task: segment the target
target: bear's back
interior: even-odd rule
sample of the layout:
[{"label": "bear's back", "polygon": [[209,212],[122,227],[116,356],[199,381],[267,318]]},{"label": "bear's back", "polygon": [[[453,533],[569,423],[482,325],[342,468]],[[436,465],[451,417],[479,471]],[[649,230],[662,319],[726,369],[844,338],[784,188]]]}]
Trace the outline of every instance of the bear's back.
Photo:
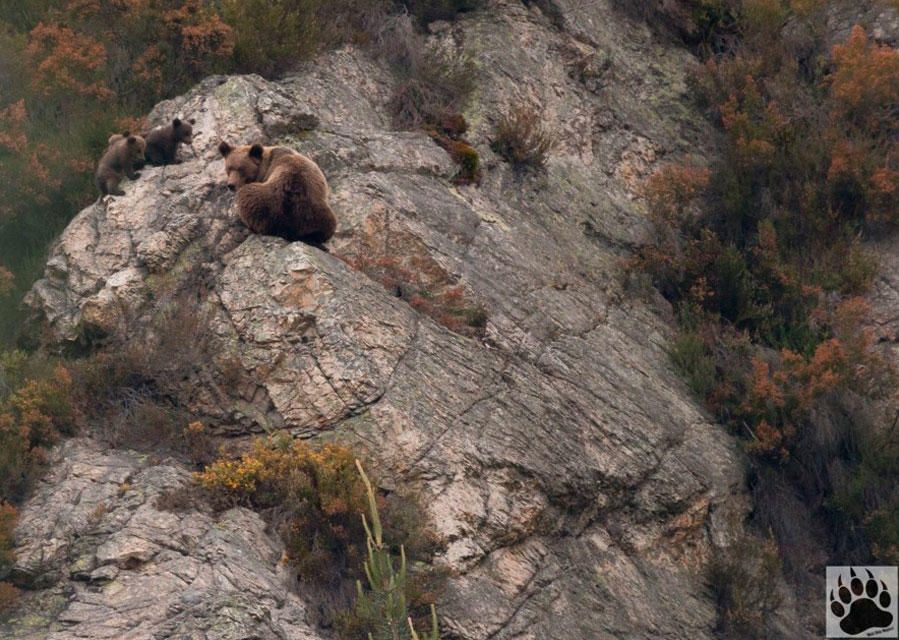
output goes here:
[{"label": "bear's back", "polygon": [[130,157],[127,137],[119,135],[118,137],[114,136],[110,137],[111,142],[101,159],[101,165],[105,165],[119,171],[123,170]]},{"label": "bear's back", "polygon": [[303,183],[303,189],[313,197],[326,199],[328,195],[328,187],[326,179],[319,166],[310,158],[294,150],[284,147],[271,147],[269,156],[269,160],[264,177],[259,180],[264,182],[277,176],[294,175]]}]

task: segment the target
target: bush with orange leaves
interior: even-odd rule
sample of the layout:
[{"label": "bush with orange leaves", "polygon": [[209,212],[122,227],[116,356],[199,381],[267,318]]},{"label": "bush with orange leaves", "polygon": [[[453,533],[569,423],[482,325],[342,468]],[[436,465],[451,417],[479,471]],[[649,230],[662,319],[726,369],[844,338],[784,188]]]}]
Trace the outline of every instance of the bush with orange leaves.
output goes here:
[{"label": "bush with orange leaves", "polygon": [[[98,100],[118,107],[145,107],[161,97],[184,88],[191,82],[214,70],[229,59],[234,47],[233,31],[209,4],[200,0],[163,0],[159,2],[146,2],[139,0],[86,0],[68,3],[59,9],[50,9],[30,32],[26,51],[29,68],[33,71],[32,86],[42,95],[59,100],[71,100],[74,95],[93,99],[88,108],[96,109]],[[108,28],[111,23],[117,27],[113,30]]]},{"label": "bush with orange leaves", "polygon": [[[75,412],[72,402],[72,380],[68,370],[60,365],[55,367],[44,377],[26,379],[0,401],[0,500],[17,501],[23,498],[34,476],[45,462],[47,449],[57,443],[61,435],[71,435],[75,428]],[[2,358],[0,365],[4,386],[8,388],[9,382],[5,380],[12,372],[6,368],[12,360]]]},{"label": "bush with orange leaves", "polygon": [[14,543],[14,531],[17,519],[17,510],[12,505],[0,501],[0,618],[15,606],[18,598],[18,590],[8,582],[4,581],[12,567],[14,559],[13,549]]},{"label": "bush with orange leaves", "polygon": [[215,504],[222,508],[240,505],[267,512],[274,518],[287,547],[290,562],[295,565],[303,578],[316,582],[326,582],[336,577],[350,575],[360,567],[365,553],[364,546],[365,535],[360,516],[368,506],[366,492],[354,464],[355,456],[346,447],[328,443],[316,449],[302,441],[283,438],[256,441],[250,451],[237,460],[220,460],[208,466],[197,478],[201,486],[208,490]]},{"label": "bush with orange leaves", "polygon": [[30,32],[28,45],[25,50],[29,66],[32,71],[31,86],[42,99],[59,100],[68,105],[73,98],[107,101],[113,97],[113,93],[105,83],[104,73],[107,62],[107,51],[101,42],[90,36],[54,22],[48,23],[40,22]]},{"label": "bush with orange leaves", "polygon": [[8,269],[0,265],[0,298],[2,298],[10,293],[14,287],[14,276]]},{"label": "bush with orange leaves", "polygon": [[[809,83],[791,58],[790,48],[778,41],[777,33],[756,43],[749,34],[756,28],[747,23],[747,37],[737,54],[709,58],[700,87],[726,135],[721,159],[709,173],[686,164],[665,166],[649,179],[646,192],[655,229],[653,241],[643,249],[637,262],[650,272],[661,292],[675,304],[695,304],[750,333],[754,339],[770,347],[810,352],[825,335],[808,321],[824,295],[830,292],[852,295],[863,293],[873,278],[873,264],[859,245],[860,234],[885,222],[899,222],[899,154],[894,119],[882,116],[894,110],[899,94],[896,51],[870,43],[860,28],[855,29],[846,44],[835,47],[832,74]],[[763,23],[774,15],[761,2],[742,3],[743,19],[750,20],[750,8]],[[821,10],[816,3],[791,10],[796,18]],[[823,101],[818,94],[825,90],[829,93]]]},{"label": "bush with orange leaves", "polygon": [[[708,394],[705,398],[709,407],[723,420],[731,423],[751,436],[746,448],[750,453],[780,463],[789,461],[802,430],[812,428],[811,416],[818,402],[836,394],[850,391],[866,397],[883,397],[896,379],[888,363],[873,350],[873,340],[869,331],[862,329],[860,323],[869,310],[862,298],[850,298],[840,303],[830,317],[822,318],[830,328],[831,337],[819,342],[809,355],[783,348],[776,356],[751,355],[749,369],[745,373],[724,375],[724,367],[718,361],[719,381],[717,386],[708,384],[703,388]],[[706,352],[711,353],[710,345]]]},{"label": "bush with orange leaves", "polygon": [[876,221],[894,225],[899,222],[899,130],[895,105],[899,103],[899,50],[872,42],[860,26],[855,26],[845,43],[835,45],[832,52],[834,67],[827,80],[832,100],[831,119],[839,133],[836,137],[827,178],[833,192],[844,201],[849,200],[854,206],[853,211]]},{"label": "bush with orange leaves", "polygon": [[[5,188],[0,206],[0,251],[6,268],[18,275],[13,293],[21,294],[43,267],[41,257],[50,241],[79,209],[97,196],[90,176],[111,132],[133,129],[135,117],[147,111],[155,103],[189,87],[192,82],[228,65],[233,48],[233,34],[207,1],[199,0],[70,0],[66,2],[39,3],[4,16],[4,28],[0,30],[0,59],[4,60],[0,74],[0,182]],[[11,341],[22,318],[17,305],[3,305],[0,311],[0,341]]]},{"label": "bush with orange leaves", "polygon": [[683,225],[685,216],[705,191],[708,186],[711,173],[709,168],[687,164],[669,163],[660,168],[651,175],[645,186],[645,194],[649,207],[650,216],[657,226],[678,228]]},{"label": "bush with orange leaves", "polygon": [[14,586],[3,580],[7,577],[13,561],[13,537],[17,514],[15,506],[25,497],[31,483],[46,463],[48,447],[58,442],[60,436],[73,433],[75,425],[75,411],[71,400],[72,380],[68,370],[61,366],[48,367],[44,364],[39,366],[19,352],[0,353],[0,617],[8,612],[16,603],[18,591]]},{"label": "bush with orange leaves", "polygon": [[[745,438],[760,495],[769,496],[794,491],[808,500],[808,517],[830,533],[840,551],[886,557],[895,550],[899,519],[888,514],[899,499],[897,448],[871,445],[887,437],[868,411],[895,383],[894,371],[876,352],[871,336],[863,330],[869,313],[860,298],[872,283],[877,268],[861,240],[891,230],[899,221],[899,126],[895,117],[899,96],[899,50],[872,42],[860,26],[830,51],[814,36],[827,21],[827,3],[819,0],[708,2],[726,9],[714,27],[724,31],[704,41],[714,46],[699,48],[706,60],[695,87],[722,132],[721,153],[704,176],[687,164],[662,169],[648,182],[646,194],[656,232],[634,261],[648,271],[660,292],[673,304],[683,332],[671,346],[672,361],[717,418]],[[755,511],[764,528],[772,527],[789,548],[809,548],[788,539],[797,529],[782,523],[783,506],[764,498]],[[794,568],[809,561],[796,555]],[[691,0],[673,6],[696,6]]]},{"label": "bush with orange leaves", "polygon": [[870,132],[895,132],[899,125],[896,121],[896,106],[899,102],[899,51],[888,45],[882,45],[871,41],[862,27],[856,25],[845,43],[834,45],[832,54],[834,69],[829,79],[831,96],[834,102],[834,117]]},{"label": "bush with orange leaves", "polygon": [[[325,587],[330,596],[322,606],[326,613],[340,620],[340,637],[358,637],[352,629],[357,621],[349,607],[356,580],[363,579],[367,537],[362,517],[369,507],[367,488],[356,468],[356,456],[348,447],[332,443],[314,445],[282,435],[254,441],[250,450],[236,459],[219,459],[194,476],[214,506],[221,509],[241,505],[259,511],[280,535],[285,544],[288,562],[297,570],[300,579],[316,587]],[[445,575],[415,562],[431,556],[435,547],[433,537],[425,527],[420,504],[415,494],[385,494],[378,492],[376,502],[385,534],[395,548],[403,547],[410,563],[410,575],[403,592],[414,617],[426,614],[440,591]]]}]

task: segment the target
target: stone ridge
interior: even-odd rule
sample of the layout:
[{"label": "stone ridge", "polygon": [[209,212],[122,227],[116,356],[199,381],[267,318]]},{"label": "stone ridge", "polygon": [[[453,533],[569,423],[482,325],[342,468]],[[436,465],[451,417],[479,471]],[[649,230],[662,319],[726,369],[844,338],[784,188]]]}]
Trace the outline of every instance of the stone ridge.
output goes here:
[{"label": "stone ridge", "polygon": [[[209,78],[186,95],[157,105],[150,124],[179,116],[196,118],[193,148],[184,164],[147,170],[122,196],[84,209],[65,231],[27,301],[52,342],[63,347],[109,332],[144,340],[169,291],[185,273],[201,274],[204,294],[196,314],[217,355],[208,375],[192,381],[193,411],[206,415],[221,435],[243,439],[269,429],[307,437],[329,432],[369,453],[384,479],[421,490],[445,550],[436,560],[454,572],[439,608],[447,637],[471,640],[606,638],[713,638],[717,611],[702,574],[706,561],[739,536],[749,500],[743,486],[743,461],[732,438],[704,415],[668,362],[666,347],[671,331],[662,304],[624,286],[623,262],[647,230],[638,186],[658,162],[707,148],[702,118],[691,109],[687,86],[690,55],[616,14],[604,0],[586,5],[559,0],[565,29],[518,2],[498,0],[433,35],[443,46],[463,48],[478,64],[478,91],[466,114],[486,171],[481,187],[453,186],[454,164],[424,133],[393,131],[385,109],[392,81],[387,71],[353,47],[331,52],[278,83],[251,76]],[[312,616],[291,590],[279,563],[281,548],[252,513],[162,513],[149,497],[188,478],[175,462],[156,464],[129,452],[101,451],[92,440],[77,440],[60,449],[61,462],[22,512],[18,571],[40,588],[26,596],[27,615],[13,623],[13,638],[317,638]],[[248,235],[235,217],[216,146],[220,140],[288,144],[317,160],[329,178],[340,227],[328,254],[300,243]],[[425,260],[482,304],[489,318],[483,340],[449,332],[337,257],[360,252]],[[544,176],[516,174],[488,149],[498,115],[523,102],[537,105],[557,139]],[[240,370],[235,384],[214,373],[224,360]]]}]

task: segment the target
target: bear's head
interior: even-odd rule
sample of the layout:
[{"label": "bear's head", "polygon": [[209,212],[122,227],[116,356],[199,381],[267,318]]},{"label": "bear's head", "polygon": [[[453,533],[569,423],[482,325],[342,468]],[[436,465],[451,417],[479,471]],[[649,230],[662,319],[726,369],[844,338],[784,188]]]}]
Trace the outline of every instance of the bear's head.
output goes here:
[{"label": "bear's head", "polygon": [[145,161],[145,155],[146,143],[143,137],[136,135],[132,135],[128,132],[125,132],[119,139],[119,143],[124,143],[127,156],[133,161]]},{"label": "bear's head", "polygon": [[225,159],[225,168],[227,176],[227,185],[230,190],[235,191],[246,184],[258,181],[264,152],[263,146],[259,144],[245,145],[234,147],[223,141],[219,144],[219,151]]},{"label": "bear's head", "polygon": [[191,144],[193,132],[192,126],[195,122],[195,120],[191,119],[187,121],[183,121],[176,117],[172,122],[172,129],[174,136],[176,142]]}]

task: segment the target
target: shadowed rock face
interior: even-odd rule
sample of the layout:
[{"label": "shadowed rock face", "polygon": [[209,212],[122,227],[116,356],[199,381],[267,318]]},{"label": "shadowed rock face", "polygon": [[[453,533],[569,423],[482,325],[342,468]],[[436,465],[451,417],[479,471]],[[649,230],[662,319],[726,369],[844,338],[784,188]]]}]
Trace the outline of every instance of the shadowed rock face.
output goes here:
[{"label": "shadowed rock face", "polygon": [[[712,638],[716,610],[702,578],[705,561],[738,533],[746,505],[740,458],[729,435],[706,419],[667,362],[668,323],[645,300],[624,289],[623,262],[646,228],[638,185],[659,161],[707,147],[687,94],[688,55],[597,3],[558,2],[568,26],[562,31],[534,9],[509,1],[469,15],[434,37],[471,53],[479,66],[478,91],[466,115],[486,168],[481,188],[452,186],[453,164],[424,133],[392,131],[384,106],[390,97],[390,75],[356,49],[328,54],[279,83],[253,76],[209,78],[186,95],[156,106],[151,124],[180,115],[196,118],[193,150],[183,149],[184,164],[144,170],[141,180],[123,185],[127,195],[84,209],[66,229],[28,300],[51,343],[62,347],[113,332],[140,342],[167,298],[159,294],[188,271],[203,282],[197,313],[215,356],[207,374],[190,381],[193,409],[208,416],[222,435],[243,438],[270,428],[305,436],[334,431],[371,455],[384,479],[420,489],[446,550],[435,560],[455,570],[439,609],[449,637],[469,639]],[[318,638],[278,563],[282,549],[252,513],[235,509],[218,518],[202,512],[169,513],[156,510],[152,496],[188,480],[186,470],[78,439],[60,449],[61,461],[23,510],[17,572],[41,588],[29,595],[11,633],[22,638]],[[290,145],[316,160],[329,178],[339,227],[328,254],[301,243],[247,234],[237,220],[216,147],[220,140]],[[337,257],[363,254],[415,260],[441,281],[456,282],[488,312],[482,340],[451,333]],[[544,175],[517,175],[488,149],[498,115],[522,103],[537,104],[557,140]],[[220,360],[239,370],[227,385],[216,373]]]}]

